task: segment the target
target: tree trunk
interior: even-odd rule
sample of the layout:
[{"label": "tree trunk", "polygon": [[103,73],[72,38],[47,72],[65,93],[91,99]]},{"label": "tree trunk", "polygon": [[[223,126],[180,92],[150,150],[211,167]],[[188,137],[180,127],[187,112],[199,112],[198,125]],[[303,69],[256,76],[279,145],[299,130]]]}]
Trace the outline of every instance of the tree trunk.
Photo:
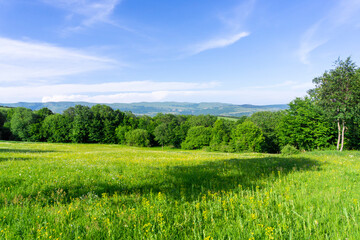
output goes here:
[{"label": "tree trunk", "polygon": [[341,138],[342,136],[341,142],[341,146],[340,151],[344,150],[343,149],[344,143],[344,134],[346,129],[345,122],[343,122],[342,125],[342,134]]},{"label": "tree trunk", "polygon": [[338,130],[338,135],[337,146],[337,150],[339,150],[339,148],[341,137],[341,130],[340,123],[340,119],[337,120]]}]

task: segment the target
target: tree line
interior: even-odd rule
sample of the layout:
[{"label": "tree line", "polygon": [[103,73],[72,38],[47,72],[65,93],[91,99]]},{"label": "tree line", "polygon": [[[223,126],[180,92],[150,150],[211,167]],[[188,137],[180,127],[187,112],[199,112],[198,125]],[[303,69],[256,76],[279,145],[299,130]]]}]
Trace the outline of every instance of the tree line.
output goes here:
[{"label": "tree line", "polygon": [[169,146],[185,149],[201,149],[205,148],[212,151],[231,152],[259,152],[278,153],[284,146],[291,145],[300,150],[311,150],[337,147],[337,149],[360,149],[360,123],[359,119],[360,99],[360,71],[349,57],[346,61],[336,60],[334,69],[327,71],[320,77],[314,79],[315,88],[310,90],[305,98],[297,98],[289,103],[289,109],[275,112],[265,111],[255,113],[249,117],[244,116],[234,121],[224,118],[208,115],[194,116],[190,115],[158,114],[154,117],[146,116],[137,116],[129,112],[123,112],[104,105],[97,105],[90,107],[79,105],[67,109],[61,114],[56,114],[46,107],[36,111],[21,107],[8,109],[0,108],[0,139],[41,142],[70,143],[95,143],[124,144],[132,146],[148,147],[153,146]]}]

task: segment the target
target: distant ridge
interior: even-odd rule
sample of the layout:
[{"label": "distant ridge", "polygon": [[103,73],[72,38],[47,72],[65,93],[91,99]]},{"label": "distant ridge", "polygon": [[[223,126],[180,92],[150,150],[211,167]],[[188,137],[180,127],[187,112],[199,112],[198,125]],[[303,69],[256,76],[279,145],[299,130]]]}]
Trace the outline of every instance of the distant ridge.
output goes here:
[{"label": "distant ridge", "polygon": [[97,104],[102,104],[107,105],[114,109],[118,109],[122,111],[130,111],[137,115],[146,115],[153,116],[159,113],[168,113],[177,114],[194,115],[207,114],[219,116],[228,116],[239,117],[244,115],[248,116],[255,112],[262,111],[276,111],[289,108],[287,104],[263,105],[252,105],[248,104],[240,105],[212,102],[195,103],[181,102],[150,102],[128,103],[110,103],[112,104],[102,103],[76,102],[48,102],[44,103],[36,102],[20,102],[18,103],[0,103],[1,106],[12,107],[25,107],[34,110],[38,110],[44,107],[51,109],[54,113],[61,113],[68,108],[77,105],[84,105],[90,107]]}]

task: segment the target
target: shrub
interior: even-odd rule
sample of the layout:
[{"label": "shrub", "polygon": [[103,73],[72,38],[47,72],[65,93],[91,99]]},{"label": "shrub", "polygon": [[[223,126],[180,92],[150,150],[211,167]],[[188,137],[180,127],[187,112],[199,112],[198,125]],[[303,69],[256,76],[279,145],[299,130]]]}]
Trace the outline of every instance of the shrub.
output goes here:
[{"label": "shrub", "polygon": [[126,144],[126,139],[125,137],[126,133],[130,131],[132,129],[128,126],[121,126],[121,125],[117,127],[115,131],[116,139],[117,139],[117,143],[122,144]]},{"label": "shrub", "polygon": [[300,151],[296,148],[293,146],[289,144],[285,145],[281,150],[281,154],[284,155],[292,155],[300,153]]},{"label": "shrub", "polygon": [[145,147],[149,147],[150,146],[150,142],[149,137],[150,137],[149,132],[143,129],[136,129],[125,133],[125,135],[126,143],[131,146]]},{"label": "shrub", "polygon": [[232,138],[231,142],[235,150],[235,151],[240,152],[244,151],[257,152],[261,152],[264,141],[265,140],[262,132],[260,128],[256,126],[253,122],[249,121],[245,121],[245,122],[237,126],[232,132]]},{"label": "shrub", "polygon": [[207,127],[201,126],[194,126],[196,127],[191,127],[188,132],[188,134],[184,142],[182,142],[181,147],[184,149],[189,149],[187,150],[196,149],[200,149],[204,147],[209,145],[211,138],[211,129]]},{"label": "shrub", "polygon": [[221,145],[219,151],[223,152],[227,152],[231,153],[235,152],[235,150],[233,146],[229,145]]}]

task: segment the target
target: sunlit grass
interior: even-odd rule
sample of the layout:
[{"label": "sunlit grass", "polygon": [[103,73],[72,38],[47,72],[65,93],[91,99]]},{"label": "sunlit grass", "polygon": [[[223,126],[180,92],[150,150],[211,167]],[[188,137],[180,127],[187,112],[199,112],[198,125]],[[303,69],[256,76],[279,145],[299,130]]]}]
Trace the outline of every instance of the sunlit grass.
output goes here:
[{"label": "sunlit grass", "polygon": [[135,148],[113,145],[65,144],[0,142],[0,239],[219,239],[360,239],[359,223],[360,219],[360,152],[316,152],[287,157],[277,155],[212,153],[200,151],[187,151],[164,149]]}]

